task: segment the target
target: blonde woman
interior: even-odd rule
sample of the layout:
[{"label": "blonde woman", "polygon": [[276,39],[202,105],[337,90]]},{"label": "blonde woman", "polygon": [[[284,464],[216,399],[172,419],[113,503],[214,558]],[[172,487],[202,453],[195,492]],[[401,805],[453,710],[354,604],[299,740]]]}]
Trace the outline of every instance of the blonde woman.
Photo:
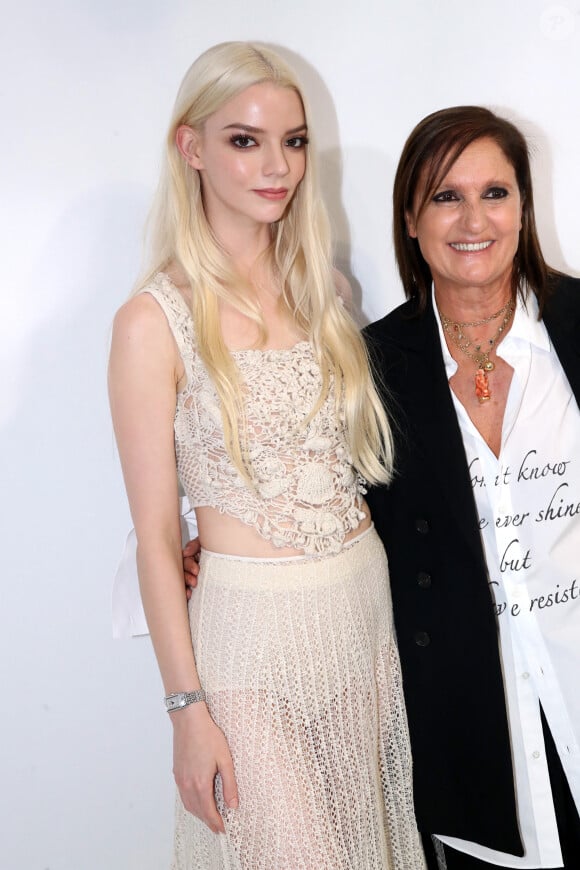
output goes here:
[{"label": "blonde woman", "polygon": [[[210,49],[193,64],[181,85],[167,139],[165,166],[153,215],[150,268],[134,295],[116,315],[109,373],[112,412],[137,539],[141,593],[174,731],[174,771],[178,792],[173,868],[242,868],[250,870],[421,869],[423,860],[413,813],[410,754],[390,602],[386,558],[364,502],[365,483],[387,483],[392,465],[390,427],[372,382],[362,338],[342,305],[331,266],[328,224],[317,188],[305,101],[293,72],[269,49],[244,43],[226,43]],[[187,608],[184,596],[178,504],[179,482],[195,508],[202,550],[198,585]]]}]

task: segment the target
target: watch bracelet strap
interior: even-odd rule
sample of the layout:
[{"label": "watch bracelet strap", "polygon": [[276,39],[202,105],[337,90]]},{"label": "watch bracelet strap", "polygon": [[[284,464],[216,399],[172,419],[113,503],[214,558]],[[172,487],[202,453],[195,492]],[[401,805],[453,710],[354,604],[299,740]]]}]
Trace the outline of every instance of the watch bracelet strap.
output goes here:
[{"label": "watch bracelet strap", "polygon": [[204,702],[206,699],[206,694],[203,688],[189,692],[183,692],[173,693],[165,697],[164,700],[165,706],[168,713],[181,709],[191,704],[199,702]]}]

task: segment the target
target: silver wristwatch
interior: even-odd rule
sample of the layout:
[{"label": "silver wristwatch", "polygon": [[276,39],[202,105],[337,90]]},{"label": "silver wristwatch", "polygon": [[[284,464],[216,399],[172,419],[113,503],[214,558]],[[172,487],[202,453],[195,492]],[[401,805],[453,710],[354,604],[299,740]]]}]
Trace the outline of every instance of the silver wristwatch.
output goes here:
[{"label": "silver wristwatch", "polygon": [[165,697],[164,700],[167,712],[170,713],[194,703],[207,700],[204,690],[200,689],[190,692],[180,692],[171,694]]}]

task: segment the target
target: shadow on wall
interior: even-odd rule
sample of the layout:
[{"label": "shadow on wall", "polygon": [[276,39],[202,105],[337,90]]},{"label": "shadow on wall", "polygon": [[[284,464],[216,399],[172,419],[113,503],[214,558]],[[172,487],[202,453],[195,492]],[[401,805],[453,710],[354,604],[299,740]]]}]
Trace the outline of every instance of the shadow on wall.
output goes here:
[{"label": "shadow on wall", "polygon": [[[402,300],[393,257],[391,237],[391,190],[396,158],[378,150],[351,148],[345,151],[340,142],[340,132],[334,99],[320,73],[300,55],[283,46],[270,44],[271,48],[288,61],[302,82],[311,111],[314,130],[315,146],[318,150],[321,189],[329,214],[333,232],[335,265],[345,274],[351,285],[353,293],[353,314],[361,326],[378,316],[382,316]],[[354,172],[354,189],[350,191],[356,207],[352,214],[347,214],[344,203],[344,165]],[[369,317],[362,308],[366,289],[370,293],[384,295],[385,303]],[[353,246],[353,229],[360,225],[360,238]],[[385,271],[391,286],[383,287]]]},{"label": "shadow on wall", "polygon": [[[557,233],[555,214],[554,191],[554,169],[552,151],[549,138],[543,129],[532,122],[515,118],[515,122],[525,135],[529,145],[532,167],[536,221],[538,233],[544,256],[549,265],[568,274],[580,276],[580,271],[566,262]],[[506,117],[510,117],[509,112],[505,110]]]},{"label": "shadow on wall", "polygon": [[314,129],[313,134],[314,145],[317,151],[321,186],[324,200],[328,210],[332,226],[335,249],[335,263],[351,282],[355,309],[358,310],[360,305],[360,287],[353,277],[351,267],[351,247],[349,222],[342,202],[342,164],[340,143],[338,121],[334,101],[326,84],[318,71],[300,55],[281,45],[264,43],[282,57],[295,70],[304,90],[308,103]]},{"label": "shadow on wall", "polygon": [[392,187],[398,155],[373,147],[351,146],[343,149],[342,162],[345,171],[343,185],[344,195],[348,202],[350,226],[348,244],[344,246],[339,238],[336,248],[336,264],[347,274],[353,287],[355,317],[361,327],[378,318],[382,317],[403,301],[404,296],[395,261],[392,237]]}]

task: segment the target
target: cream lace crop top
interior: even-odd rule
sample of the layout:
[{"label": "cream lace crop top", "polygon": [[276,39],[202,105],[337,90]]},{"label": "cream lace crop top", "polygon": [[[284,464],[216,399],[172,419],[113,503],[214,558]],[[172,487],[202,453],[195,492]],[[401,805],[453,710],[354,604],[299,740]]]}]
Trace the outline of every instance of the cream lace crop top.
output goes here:
[{"label": "cream lace crop top", "polygon": [[193,320],[184,298],[166,275],[160,272],[143,291],[152,294],[165,313],[184,364],[188,384],[177,395],[174,429],[178,476],[192,507],[209,506],[249,524],[277,547],[292,547],[311,555],[340,551],[347,533],[357,528],[364,516],[360,506],[365,484],[351,464],[342,421],[337,416],[332,392],[306,428],[302,424],[318,398],[321,386],[321,375],[309,342],[301,341],[290,349],[233,351],[232,355],[240,371],[246,404],[247,427],[253,488],[248,485],[232,462],[225,448],[219,401],[211,379],[197,353]]}]

